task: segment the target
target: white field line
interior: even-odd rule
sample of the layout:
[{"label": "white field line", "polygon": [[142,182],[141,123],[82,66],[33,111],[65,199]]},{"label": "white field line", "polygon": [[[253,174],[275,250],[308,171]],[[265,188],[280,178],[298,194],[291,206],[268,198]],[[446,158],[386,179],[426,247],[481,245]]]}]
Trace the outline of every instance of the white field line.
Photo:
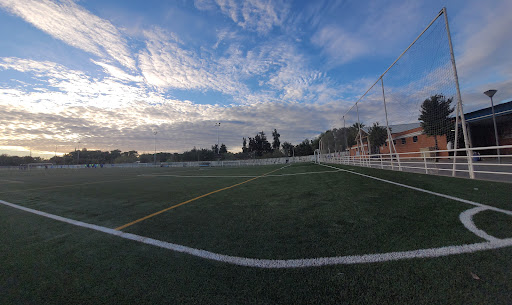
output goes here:
[{"label": "white field line", "polygon": [[[231,175],[233,176],[227,175],[207,175],[209,176],[203,175],[199,175],[185,176],[181,175],[163,174],[142,174],[138,176],[164,177],[168,177],[191,178],[249,178],[260,177],[258,176],[245,176],[243,175],[239,176]],[[301,175],[317,174],[332,173],[338,172],[341,170],[337,170],[335,171],[330,170],[328,171],[302,172],[301,173],[279,174],[274,174],[262,176],[261,178],[272,177],[292,176]]]},{"label": "white field line", "polygon": [[472,219],[473,216],[478,213],[487,210],[487,208],[483,207],[476,207],[465,211],[458,216],[460,220],[467,229],[476,235],[491,242],[496,242],[501,240],[488,234],[484,231],[477,228]]},{"label": "white field line", "polygon": [[329,257],[302,259],[294,259],[282,260],[249,258],[226,255],[180,245],[120,231],[63,217],[40,211],[21,206],[0,200],[0,203],[14,208],[73,225],[99,231],[108,234],[150,245],[207,259],[236,265],[261,268],[299,268],[332,265],[347,264],[356,264],[392,261],[416,258],[430,258],[467,253],[471,253],[479,251],[502,248],[512,246],[512,238],[486,242],[453,246],[405,251],[374,254],[356,255]]},{"label": "white field line", "polygon": [[0,179],[0,182],[9,183],[17,183],[15,184],[26,183],[22,181],[10,180],[4,179]]},{"label": "white field line", "polygon": [[456,201],[472,205],[479,207],[484,207],[487,209],[503,213],[512,216],[512,211],[502,209],[487,205],[468,200],[448,195],[427,190],[407,185],[376,177],[356,172],[335,167],[323,164],[319,164],[322,166],[340,170],[341,171],[346,172],[361,176],[372,179],[391,184],[418,191],[445,198]]}]

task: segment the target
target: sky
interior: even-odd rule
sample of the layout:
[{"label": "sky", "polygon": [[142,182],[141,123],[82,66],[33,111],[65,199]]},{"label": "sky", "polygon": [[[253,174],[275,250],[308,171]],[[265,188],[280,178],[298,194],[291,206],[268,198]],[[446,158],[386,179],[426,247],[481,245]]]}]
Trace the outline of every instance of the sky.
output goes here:
[{"label": "sky", "polygon": [[156,151],[181,152],[194,148],[209,148],[220,140],[232,152],[241,151],[242,137],[253,137],[261,130],[270,138],[273,128],[281,134],[281,140],[297,144],[306,138],[311,139],[328,129],[341,126],[341,118],[445,6],[447,9],[465,112],[489,106],[489,99],[481,93],[492,88],[498,90],[493,102],[498,103],[512,99],[512,41],[510,37],[512,0],[470,1],[375,1],[185,0],[162,1],[64,0],[0,0],[0,154],[52,157],[78,148],[148,152]]}]

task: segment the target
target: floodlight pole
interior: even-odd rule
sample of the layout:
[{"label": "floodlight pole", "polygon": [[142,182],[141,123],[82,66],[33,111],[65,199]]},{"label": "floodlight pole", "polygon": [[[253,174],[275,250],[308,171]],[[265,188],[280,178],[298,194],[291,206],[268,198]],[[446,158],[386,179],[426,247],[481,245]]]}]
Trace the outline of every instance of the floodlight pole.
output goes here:
[{"label": "floodlight pole", "polygon": [[77,163],[79,166],[79,158],[80,150],[79,146],[80,148],[80,143],[82,142],[78,141],[77,144],[78,148],[77,153]]},{"label": "floodlight pole", "polygon": [[[493,101],[493,97],[497,90],[493,89],[484,92],[484,94],[491,98],[491,104],[493,123],[494,124],[495,140],[496,146],[499,146],[499,142],[498,135],[496,120],[494,106]],[[501,163],[500,153],[500,149],[498,148],[497,150],[498,162]]]},{"label": "floodlight pole", "polygon": [[154,132],[153,130],[154,136],[154,164],[156,167],[156,136],[158,132],[155,130]]},{"label": "floodlight pole", "polygon": [[444,15],[445,23],[448,39],[450,53],[454,76],[456,88],[458,103],[459,111],[460,109],[461,121],[465,145],[467,157],[468,165],[469,176],[471,179],[475,179],[475,177],[472,159],[473,155],[469,141],[470,141],[468,135],[465,117],[463,110],[462,101],[459,84],[458,77],[455,60],[448,21],[447,13],[445,7],[443,7],[442,12]]},{"label": "floodlight pole", "polygon": [[220,139],[219,135],[220,127],[221,123],[219,122],[214,124],[216,125],[214,126],[218,127],[217,130],[218,141],[217,144],[217,155],[221,154],[220,153]]}]

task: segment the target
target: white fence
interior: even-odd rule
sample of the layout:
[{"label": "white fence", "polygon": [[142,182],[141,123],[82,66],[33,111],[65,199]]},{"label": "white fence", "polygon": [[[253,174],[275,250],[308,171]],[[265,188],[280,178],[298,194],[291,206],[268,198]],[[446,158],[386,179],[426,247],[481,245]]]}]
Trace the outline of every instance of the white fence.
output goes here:
[{"label": "white fence", "polygon": [[[476,179],[481,179],[508,182],[512,182],[512,155],[508,154],[500,154],[499,159],[497,155],[482,155],[478,152],[500,149],[512,149],[512,145],[500,146],[470,148],[474,156],[470,157],[461,154],[465,153],[466,149],[439,150],[435,151],[410,152],[391,154],[379,154],[351,156],[344,154],[337,153],[325,154],[320,154],[320,161],[326,163],[341,164],[368,167],[392,170],[413,172],[438,175],[443,175],[469,178],[471,170],[470,163],[472,163],[473,172]],[[445,156],[447,152],[450,156]]]},{"label": "white fence", "polygon": [[33,164],[29,167],[25,166],[0,166],[0,170],[33,170],[56,169],[70,169],[93,168],[134,168],[157,167],[231,167],[254,166],[278,164],[282,164],[306,162],[310,162],[314,161],[314,156],[298,156],[296,157],[270,158],[264,159],[237,160],[223,161],[204,161],[182,162],[163,162],[155,164],[153,163],[138,163],[104,164],[56,165],[47,164],[47,163],[39,165]]}]

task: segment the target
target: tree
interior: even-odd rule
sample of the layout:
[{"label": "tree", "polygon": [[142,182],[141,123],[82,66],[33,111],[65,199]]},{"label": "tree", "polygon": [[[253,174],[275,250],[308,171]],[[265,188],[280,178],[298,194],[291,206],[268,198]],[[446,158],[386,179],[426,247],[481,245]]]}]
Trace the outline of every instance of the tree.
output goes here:
[{"label": "tree", "polygon": [[314,143],[308,139],[305,139],[299,144],[295,146],[295,155],[298,156],[304,156],[313,155],[314,153]]},{"label": "tree", "polygon": [[282,150],[285,156],[293,156],[293,151],[294,147],[291,143],[287,142],[284,142],[281,147],[282,147]]},{"label": "tree", "polygon": [[213,144],[211,148],[212,150],[215,154],[219,153],[219,147],[216,143],[214,146]]},{"label": "tree", "polygon": [[225,144],[223,142],[220,147],[219,152],[220,154],[224,154],[227,153],[227,148]]},{"label": "tree", "polygon": [[348,128],[346,128],[346,145],[348,148],[352,146],[357,144],[356,140],[359,134],[359,129],[361,129],[366,126],[364,124],[354,123],[353,125]]},{"label": "tree", "polygon": [[274,131],[272,133],[273,138],[272,147],[273,150],[279,150],[280,146],[280,135],[275,128]]},{"label": "tree", "polygon": [[437,136],[447,135],[453,127],[453,123],[450,115],[455,110],[451,106],[452,98],[446,99],[442,94],[436,94],[423,101],[421,108],[419,119],[424,132],[428,136],[434,136],[435,142],[435,150],[438,150],[438,143]]},{"label": "tree", "polygon": [[242,151],[244,154],[247,150],[247,141],[245,137],[243,137],[243,140]]},{"label": "tree", "polygon": [[368,138],[370,142],[370,145],[372,145],[371,153],[379,152],[379,147],[385,144],[388,136],[386,128],[382,126],[380,126],[378,122],[374,122],[372,127],[370,127],[369,131]]},{"label": "tree", "polygon": [[248,152],[255,152],[256,155],[260,157],[265,153],[270,152],[272,151],[271,146],[266,137],[265,132],[261,131],[253,138],[249,137],[249,143]]}]

